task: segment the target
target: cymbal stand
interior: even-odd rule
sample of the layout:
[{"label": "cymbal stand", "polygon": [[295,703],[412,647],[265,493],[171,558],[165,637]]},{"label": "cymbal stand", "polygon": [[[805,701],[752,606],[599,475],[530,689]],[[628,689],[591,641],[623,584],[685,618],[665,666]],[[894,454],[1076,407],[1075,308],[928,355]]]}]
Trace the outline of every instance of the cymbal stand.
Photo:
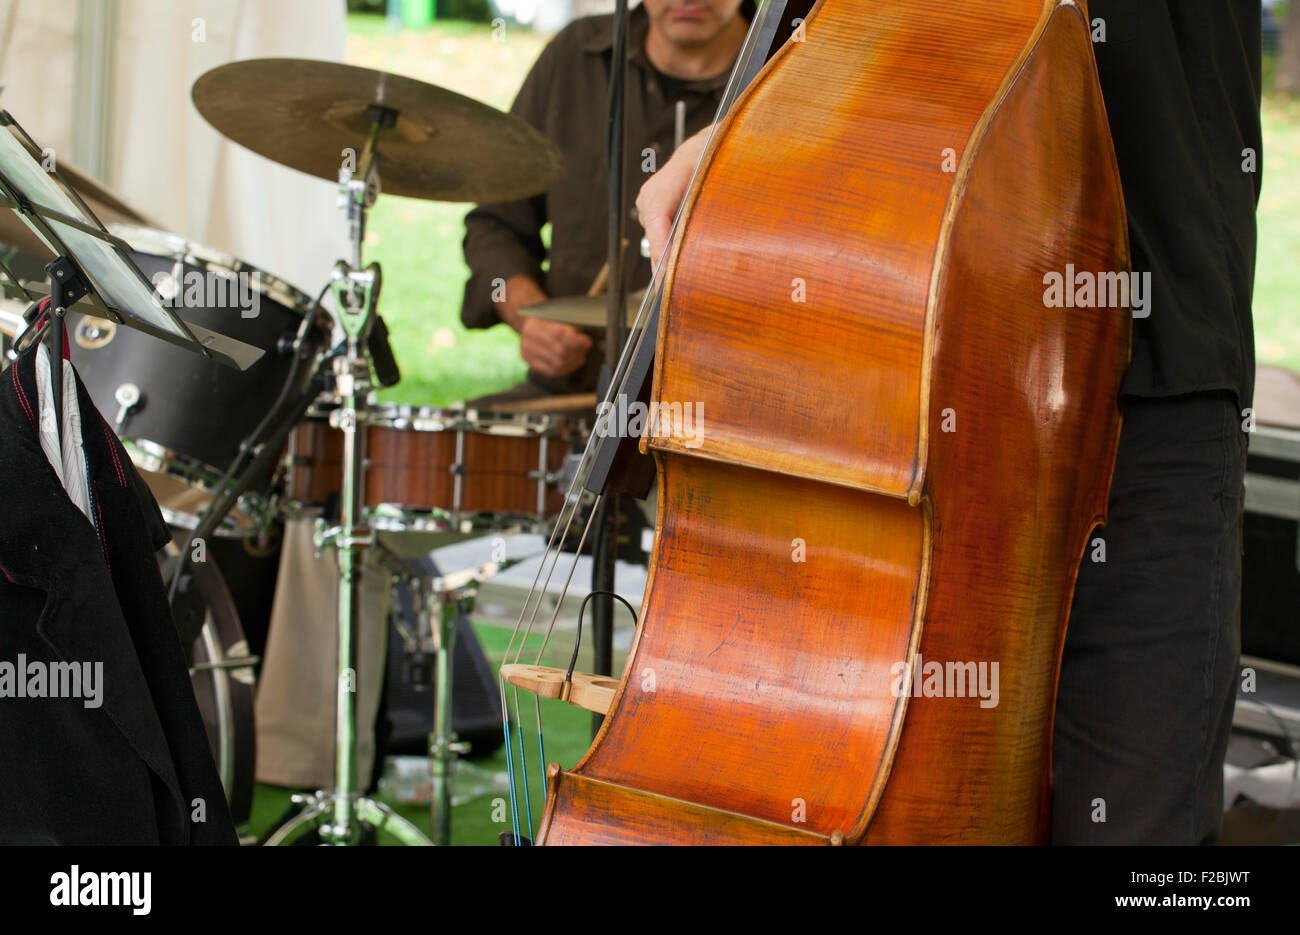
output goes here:
[{"label": "cymbal stand", "polygon": [[268,845],[284,844],[315,826],[324,845],[350,845],[360,843],[362,822],[389,833],[406,845],[426,845],[432,843],[421,831],[385,804],[358,794],[356,771],[356,635],[361,605],[361,574],[365,550],[374,545],[374,531],[366,525],[363,499],[366,417],[371,381],[371,362],[368,345],[381,285],[381,272],[378,263],[360,268],[366,211],[372,206],[379,192],[376,145],[380,130],[395,125],[396,112],[375,105],[366,110],[372,126],[355,176],[344,169],[340,174],[340,194],[347,202],[352,264],[339,260],[332,272],[336,317],[345,335],[346,353],[333,358],[334,389],[342,405],[330,415],[330,425],[343,433],[343,455],[339,526],[326,528],[324,521],[318,521],[315,537],[317,549],[330,545],[335,551],[339,572],[337,608],[338,628],[338,664],[336,688],[336,756],[334,789],[292,798],[303,809],[266,841]]}]

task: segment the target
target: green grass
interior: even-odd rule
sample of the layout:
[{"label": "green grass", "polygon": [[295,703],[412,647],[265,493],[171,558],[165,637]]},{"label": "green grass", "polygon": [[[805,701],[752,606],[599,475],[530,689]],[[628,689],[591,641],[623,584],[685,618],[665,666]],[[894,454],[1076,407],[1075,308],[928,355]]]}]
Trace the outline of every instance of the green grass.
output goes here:
[{"label": "green grass", "polygon": [[[1260,362],[1273,363],[1300,369],[1300,98],[1271,92],[1266,94],[1261,110],[1264,138],[1262,188],[1257,215],[1259,230],[1253,310],[1254,314],[1257,356]],[[1273,61],[1267,58],[1265,65],[1265,88],[1272,88]]]},{"label": "green grass", "polygon": [[459,322],[459,312],[467,270],[459,248],[467,206],[381,198],[372,215],[366,257],[381,262],[385,274],[380,310],[391,331],[393,347],[402,373],[402,383],[380,395],[384,401],[440,406],[506,389],[522,380],[526,370],[519,357],[517,335],[505,325],[485,330],[467,330]]}]

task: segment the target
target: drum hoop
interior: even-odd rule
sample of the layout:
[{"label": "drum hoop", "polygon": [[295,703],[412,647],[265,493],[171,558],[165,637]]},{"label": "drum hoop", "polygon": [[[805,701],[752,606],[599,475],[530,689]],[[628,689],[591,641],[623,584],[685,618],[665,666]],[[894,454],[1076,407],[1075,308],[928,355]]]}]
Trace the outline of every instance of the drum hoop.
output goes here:
[{"label": "drum hoop", "polygon": [[[561,435],[566,428],[579,426],[580,421],[562,413],[507,413],[484,409],[417,407],[402,404],[380,403],[371,406],[364,420],[368,427],[388,428],[401,431],[438,432],[464,431],[499,436],[524,438]],[[307,416],[309,420],[327,421],[332,406],[312,406]]]},{"label": "drum hoop", "polygon": [[[185,484],[206,492],[213,491],[223,472],[197,459],[147,439],[122,437],[120,440],[134,465],[141,470],[172,477]],[[267,515],[268,507],[264,496],[250,490],[239,497],[236,505],[238,510],[250,520],[246,527],[233,514],[226,517],[216,534],[221,537],[246,538],[256,534],[259,518]],[[197,527],[198,519],[194,514],[159,504],[167,524],[180,528],[191,529]]]},{"label": "drum hoop", "polygon": [[367,522],[371,528],[383,532],[450,532],[473,533],[519,531],[535,531],[545,527],[548,518],[517,511],[495,511],[485,510],[456,512],[438,508],[424,510],[414,509],[397,504],[381,503],[365,507]]},{"label": "drum hoop", "polygon": [[170,473],[189,482],[198,484],[206,489],[211,489],[221,477],[223,472],[209,464],[149,439],[132,437],[120,437],[122,442],[133,462],[138,468],[159,473]]},{"label": "drum hoop", "polygon": [[207,246],[159,229],[120,224],[112,224],[110,230],[125,240],[138,252],[199,267],[207,271],[227,274],[252,273],[252,286],[261,295],[301,315],[306,313],[313,303],[312,298],[284,280],[249,262]]},{"label": "drum hoop", "polygon": [[[554,518],[516,511],[494,511],[486,510],[457,512],[440,508],[418,509],[392,503],[377,503],[365,507],[364,513],[367,525],[377,532],[409,532],[438,533],[449,532],[478,533],[546,530]],[[320,518],[324,512],[319,505],[290,500],[284,506],[286,517],[292,519],[307,519]]]}]

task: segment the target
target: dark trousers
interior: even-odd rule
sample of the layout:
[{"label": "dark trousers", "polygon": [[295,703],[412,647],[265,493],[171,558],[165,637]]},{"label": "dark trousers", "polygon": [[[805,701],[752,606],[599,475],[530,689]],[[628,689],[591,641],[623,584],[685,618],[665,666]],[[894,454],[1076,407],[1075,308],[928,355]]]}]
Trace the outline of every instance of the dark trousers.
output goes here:
[{"label": "dark trousers", "polygon": [[1222,821],[1222,768],[1231,727],[1240,641],[1242,526],[1246,440],[1236,398],[1230,394],[1208,393],[1164,399],[1128,399],[1110,496],[1108,525],[1093,534],[1105,541],[1105,562],[1096,561],[1090,544],[1080,568],[1063,655],[1053,741],[1053,844],[1098,843],[1193,844],[1214,842]]}]

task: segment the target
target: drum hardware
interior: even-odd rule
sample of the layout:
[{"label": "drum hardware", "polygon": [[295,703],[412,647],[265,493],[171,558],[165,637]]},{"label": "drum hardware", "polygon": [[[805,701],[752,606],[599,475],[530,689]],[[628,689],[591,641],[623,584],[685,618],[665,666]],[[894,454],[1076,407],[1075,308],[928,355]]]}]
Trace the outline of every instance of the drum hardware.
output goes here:
[{"label": "drum hardware", "polygon": [[[534,412],[510,413],[464,408],[438,409],[372,404],[362,417],[367,422],[365,500],[370,525],[386,530],[461,531],[500,531],[506,527],[541,528],[562,508],[561,492],[548,489],[544,478],[537,477],[537,465],[545,464],[548,475],[559,470],[571,439],[585,436],[585,423],[572,415]],[[341,417],[321,406],[293,433],[286,497],[291,512],[304,516],[312,505],[324,504],[340,486],[341,444],[339,433],[325,427]]]},{"label": "drum hardware", "polygon": [[[228,331],[267,352],[257,366],[238,376],[211,362],[189,360],[170,347],[145,340],[98,316],[71,313],[72,358],[95,403],[110,420],[116,415],[116,432],[165,511],[169,525],[193,529],[201,510],[287,378],[304,319],[316,318],[312,326],[327,329],[330,325],[308,295],[246,262],[163,231],[115,224],[114,232],[131,247],[133,260],[146,274],[159,301],[172,292],[166,282],[203,281],[204,289],[180,288],[171,307],[183,311],[185,320],[220,331]],[[273,467],[260,474],[217,529],[220,536],[238,538],[254,534],[272,521]],[[127,410],[118,393],[128,382],[137,388],[140,399]],[[256,303],[257,316],[244,317],[250,303]],[[247,282],[237,292],[227,285],[238,280]],[[221,418],[205,418],[216,409]]]},{"label": "drum hardware", "polygon": [[383,277],[377,262],[361,268],[366,213],[379,190],[376,145],[381,131],[397,126],[398,114],[389,108],[370,105],[364,112],[370,126],[360,160],[359,173],[339,172],[340,197],[346,200],[352,262],[338,261],[331,274],[336,320],[344,332],[343,353],[333,357],[333,391],[342,402],[330,419],[342,433],[343,450],[339,523],[333,527],[318,519],[313,539],[318,551],[328,545],[334,549],[339,572],[337,609],[338,627],[335,788],[293,798],[302,809],[266,840],[267,845],[284,845],[314,828],[325,845],[350,845],[362,842],[365,825],[387,830],[405,845],[431,844],[426,835],[384,803],[357,793],[355,687],[352,683],[356,670],[356,627],[359,621],[362,556],[375,543],[374,530],[366,524],[363,490],[367,401],[371,387],[370,339]]},{"label": "drum hardware", "polygon": [[[434,683],[433,711],[434,727],[428,738],[432,777],[431,820],[434,844],[450,845],[453,791],[459,758],[469,751],[471,745],[459,742],[452,728],[453,678],[452,667],[457,630],[463,617],[472,609],[479,585],[488,578],[522,561],[523,557],[488,562],[452,573],[443,574],[430,555],[405,562],[381,545],[376,552],[380,562],[392,575],[394,586],[405,583],[412,597],[415,633],[402,626],[395,615],[395,624],[408,649],[408,670],[414,680]],[[477,783],[485,790],[495,787],[488,779]]]},{"label": "drum hardware", "polygon": [[98,349],[104,347],[115,337],[117,328],[116,323],[108,319],[87,316],[82,319],[74,330],[73,337],[79,347],[90,350]]},{"label": "drum hardware", "polygon": [[459,588],[440,590],[427,579],[423,579],[438,600],[439,606],[436,646],[437,674],[437,690],[435,696],[435,728],[429,746],[433,773],[432,810],[431,821],[435,844],[446,846],[451,844],[451,794],[455,758],[469,751],[468,744],[457,743],[451,730],[452,652],[459,617],[472,605],[474,591],[469,582]]},{"label": "drum hardware", "polygon": [[547,484],[546,477],[548,465],[547,454],[547,446],[548,440],[544,435],[539,442],[539,461],[537,470],[529,473],[530,478],[537,482],[537,512],[539,516],[544,515],[546,498]]},{"label": "drum hardware", "polygon": [[[356,793],[355,697],[347,677],[355,672],[355,627],[360,604],[361,555],[374,543],[374,527],[365,508],[366,444],[372,367],[380,385],[397,382],[396,366],[375,309],[382,279],[378,263],[362,268],[362,246],[367,213],[380,192],[379,143],[383,140],[383,186],[393,194],[449,201],[501,201],[533,196],[557,181],[565,169],[558,151],[530,125],[453,92],[400,76],[333,63],[290,59],[257,59],[223,65],[201,76],[192,89],[198,111],[223,135],[274,161],[336,182],[349,221],[350,259],[336,264],[330,281],[335,293],[334,317],[345,335],[340,352],[331,355],[333,392],[339,399],[337,426],[342,436],[340,516],[336,526],[317,522],[316,545],[334,547],[339,571],[335,789],[293,797],[301,810],[270,837],[267,844],[283,844],[316,827],[324,844],[358,844],[363,823],[390,829],[404,844],[428,844],[428,838],[386,806]],[[463,473],[455,475],[455,513],[463,508]],[[459,432],[455,463],[464,464],[464,431]],[[428,145],[434,135],[455,145]],[[228,491],[220,498],[226,506],[232,502]],[[296,443],[289,465],[298,459]]]},{"label": "drum hardware", "polygon": [[[137,253],[166,261],[152,264],[151,282],[160,299],[165,303],[182,297],[184,279],[192,272],[215,275],[229,281],[244,277],[252,288],[264,298],[290,309],[305,310],[311,306],[312,298],[279,277],[236,256],[163,230],[124,223],[110,224],[110,231],[128,242]],[[292,352],[293,333],[286,335],[275,349],[285,356]],[[224,297],[229,298],[231,292],[227,289]]]},{"label": "drum hardware", "polygon": [[[174,597],[182,572],[188,563],[192,543],[197,539],[205,539],[217,530],[254,481],[278,461],[289,434],[310,407],[324,386],[324,374],[320,363],[333,357],[337,352],[322,356],[321,347],[329,336],[319,328],[314,314],[324,296],[323,290],[313,306],[312,313],[302,317],[295,343],[295,349],[289,372],[278,397],[259,423],[240,445],[236,456],[225,473],[215,484],[207,509],[196,515],[181,551],[186,560],[178,564],[169,589]],[[315,363],[304,380],[298,380],[302,363],[310,358]]]},{"label": "drum hardware", "polygon": [[[119,385],[114,393],[114,397],[119,406],[114,421],[114,430],[120,435],[132,410],[143,404],[143,396],[138,386],[128,382]],[[77,334],[81,333],[82,329],[78,327]]]},{"label": "drum hardware", "polygon": [[465,441],[465,429],[461,427],[456,429],[456,442],[455,459],[451,467],[453,483],[452,510],[454,514],[460,514],[463,508]]},{"label": "drum hardware", "polygon": [[[168,525],[174,528],[192,530],[198,525],[200,514],[211,502],[223,481],[210,467],[176,451],[144,440],[135,441],[121,436],[123,446],[151,490]],[[275,495],[249,489],[241,494],[223,517],[214,534],[223,538],[243,538],[263,534],[275,518]]]}]

